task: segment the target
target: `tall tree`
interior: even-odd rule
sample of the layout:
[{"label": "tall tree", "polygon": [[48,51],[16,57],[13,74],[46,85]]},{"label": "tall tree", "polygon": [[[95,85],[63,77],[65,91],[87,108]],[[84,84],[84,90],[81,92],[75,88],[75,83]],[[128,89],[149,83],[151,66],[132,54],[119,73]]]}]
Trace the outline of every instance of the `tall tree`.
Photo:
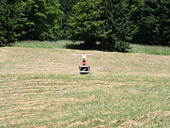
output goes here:
[{"label": "tall tree", "polygon": [[61,12],[62,10],[64,14],[62,19],[62,23],[63,37],[61,38],[66,38],[66,30],[68,30],[68,24],[67,26],[69,17],[69,15],[70,17],[73,11],[73,7],[76,3],[80,1],[81,0],[59,0],[59,2],[61,6],[60,5]]},{"label": "tall tree", "polygon": [[59,9],[59,5],[58,0],[29,0],[25,1],[25,11],[23,16],[22,17],[21,24],[23,24],[22,30],[24,34],[23,35],[20,39],[23,40],[45,40],[55,40],[59,39],[60,34],[59,30],[61,26],[62,14],[63,14],[61,10]]},{"label": "tall tree", "polygon": [[100,34],[100,29],[102,25],[103,21],[100,19],[102,14],[102,9],[103,7],[101,6],[102,0],[82,0],[82,1],[77,3],[74,7],[73,9],[74,11],[73,15],[70,17],[69,22],[69,29],[67,32],[68,38],[74,40],[84,40],[86,45],[87,46],[91,47],[94,46],[96,41],[99,40],[101,32]]},{"label": "tall tree", "polygon": [[1,0],[0,3],[0,46],[7,42],[8,40],[6,36],[7,34],[7,30],[5,29],[6,25],[7,17],[6,18],[7,10],[7,4],[6,0]]},{"label": "tall tree", "polygon": [[114,0],[83,0],[79,2],[74,6],[74,14],[70,17],[69,24],[70,29],[67,32],[67,34],[70,39],[79,40],[84,40],[86,44],[90,47],[95,47],[96,43],[96,41],[100,41],[99,47],[104,50],[109,50],[126,51],[130,48],[128,43],[126,42],[131,38],[130,31],[130,25],[129,18],[130,18],[128,10],[128,5],[126,1]]},{"label": "tall tree", "polygon": [[145,3],[145,5],[143,9],[143,15],[141,19],[141,22],[139,32],[137,35],[137,39],[139,42],[140,43],[150,44],[157,45],[170,45],[170,9],[169,11],[170,5],[170,0],[146,0]]},{"label": "tall tree", "polygon": [[132,38],[131,42],[135,42],[134,43],[138,41],[136,40],[135,39],[136,35],[139,31],[141,22],[142,14],[143,16],[142,10],[144,6],[144,1],[146,0],[129,0],[129,10],[131,14],[130,15],[130,19],[132,22],[131,26],[132,30],[131,32],[132,36]]},{"label": "tall tree", "polygon": [[123,51],[127,51],[130,47],[129,43],[126,43],[131,40],[132,37],[131,32],[131,28],[130,13],[128,9],[128,2],[125,0],[104,0],[103,5],[104,3],[104,17],[105,21],[104,26],[105,40],[103,41],[105,46],[110,49],[112,50]]},{"label": "tall tree", "polygon": [[19,36],[20,35],[16,33],[17,25],[18,20],[19,22],[21,9],[19,2],[17,0],[9,1],[11,0],[6,1],[8,0],[1,0],[0,3],[0,45],[4,45],[8,44],[17,40]]}]

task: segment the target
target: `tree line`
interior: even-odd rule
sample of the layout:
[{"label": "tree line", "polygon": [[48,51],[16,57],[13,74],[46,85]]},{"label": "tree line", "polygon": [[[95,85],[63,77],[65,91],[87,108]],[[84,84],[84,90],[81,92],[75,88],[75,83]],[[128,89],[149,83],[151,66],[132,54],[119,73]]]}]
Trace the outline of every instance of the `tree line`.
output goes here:
[{"label": "tree line", "polygon": [[26,40],[39,40],[41,41],[46,40],[53,41],[63,39],[70,39],[74,41],[81,40],[85,42],[83,47],[89,47],[104,50],[128,51],[130,47],[129,43],[135,43],[153,45],[161,45],[170,46],[170,0],[0,0],[0,46],[6,45],[12,42]]}]

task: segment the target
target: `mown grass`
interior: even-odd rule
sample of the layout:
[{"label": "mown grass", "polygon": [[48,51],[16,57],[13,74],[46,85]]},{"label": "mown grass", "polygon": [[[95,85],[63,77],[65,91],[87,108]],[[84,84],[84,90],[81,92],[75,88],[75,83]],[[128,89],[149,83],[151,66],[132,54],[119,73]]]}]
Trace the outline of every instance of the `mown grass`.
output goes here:
[{"label": "mown grass", "polygon": [[153,77],[127,76],[117,76],[114,78],[110,75],[106,75],[104,80],[102,76],[86,75],[81,76],[77,75],[56,75],[54,74],[44,75],[37,74],[39,75],[5,75],[1,79],[1,103],[0,107],[1,117],[0,126],[3,127],[74,127],[144,127],[170,127],[169,117],[170,119],[170,108],[168,96],[170,92],[170,88],[169,85],[170,81],[168,77],[161,78],[157,77]]},{"label": "mown grass", "polygon": [[[12,45],[12,46],[17,47],[35,48],[69,48],[78,49],[82,48],[78,45],[83,42],[80,41],[74,42],[67,40],[59,40],[61,41],[56,41],[52,42],[48,41],[29,41],[17,42]],[[141,53],[155,55],[170,55],[170,47],[156,46],[141,45],[135,44],[131,44],[132,48],[130,52],[133,53]]]},{"label": "mown grass", "polygon": [[[105,128],[117,127],[130,128],[128,127],[151,128],[163,127],[168,128],[170,125],[170,78],[170,66],[170,56],[164,56],[130,53],[107,52],[86,50],[87,51],[76,50],[61,48],[42,48],[4,47],[0,49],[0,128],[27,127],[50,127],[48,128],[54,127],[61,128],[65,127],[69,128],[92,127],[107,127]],[[79,75],[78,65],[81,64],[81,56],[82,52],[87,52],[87,63],[91,68],[91,73],[88,75]]]}]

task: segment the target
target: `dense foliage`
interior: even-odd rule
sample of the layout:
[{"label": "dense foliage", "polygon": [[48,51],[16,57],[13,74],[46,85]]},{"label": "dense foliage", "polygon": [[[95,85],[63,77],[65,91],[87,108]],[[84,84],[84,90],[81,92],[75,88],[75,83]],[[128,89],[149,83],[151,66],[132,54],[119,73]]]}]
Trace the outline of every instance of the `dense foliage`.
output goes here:
[{"label": "dense foliage", "polygon": [[[103,3],[103,0],[88,0],[84,1],[84,0],[76,4],[73,9],[74,11],[72,16],[70,16],[69,23],[69,28],[70,28],[67,32],[68,38],[72,39],[73,40],[84,40],[86,46],[96,47],[102,49],[103,50],[109,50],[126,51],[130,48],[128,43],[125,41],[129,41],[130,37],[130,21],[129,23],[130,16],[127,9],[128,9],[128,4],[124,1],[115,0],[111,1],[109,0],[105,0]],[[101,43],[97,45],[97,47],[96,44],[97,41]]]},{"label": "dense foliage", "polygon": [[74,11],[72,16],[70,16],[69,22],[68,24],[70,29],[67,32],[68,38],[74,40],[84,40],[86,44],[86,46],[94,46],[96,41],[99,41],[101,36],[101,27],[103,23],[103,21],[101,18],[101,16],[103,12],[103,7],[101,6],[102,0],[88,0],[84,1],[81,1],[77,4],[74,6],[73,11]]},{"label": "dense foliage", "polygon": [[129,43],[135,43],[155,45],[163,45],[170,46],[170,0],[0,0],[0,45],[6,45],[12,42],[19,40],[55,40],[64,39],[81,40],[85,41],[85,46],[98,48],[104,50],[128,51],[129,47]]},{"label": "dense foliage", "polygon": [[140,22],[139,31],[136,36],[136,42],[143,44],[163,45],[170,45],[170,0],[152,0],[154,1],[149,0],[145,0],[145,6],[143,6],[142,11],[142,17],[139,19],[141,20]]},{"label": "dense foliage", "polygon": [[0,11],[1,9],[0,16],[0,29],[1,27],[0,34],[0,43],[1,45],[16,41],[17,40],[56,40],[60,38],[60,34],[62,22],[62,12],[59,8],[59,4],[58,0],[16,0],[11,2],[8,0],[2,0],[0,6]]},{"label": "dense foliage", "polygon": [[9,44],[7,43],[15,41],[19,38],[19,33],[18,35],[16,31],[17,29],[17,25],[18,27],[17,23],[19,22],[20,18],[20,13],[22,9],[23,8],[19,6],[21,5],[15,0],[11,1],[4,0],[1,0],[0,3],[0,46],[2,45]]},{"label": "dense foliage", "polygon": [[60,4],[60,8],[61,10],[64,14],[62,20],[62,28],[61,28],[63,32],[61,38],[64,39],[66,38],[66,31],[69,29],[68,24],[68,20],[70,15],[72,15],[73,10],[73,6],[79,1],[81,0],[59,0]]},{"label": "dense foliage", "polygon": [[21,19],[20,24],[23,24],[22,28],[21,28],[24,33],[22,37],[21,36],[21,40],[55,40],[59,39],[60,35],[61,22],[62,18],[62,13],[60,9],[59,8],[59,4],[57,0],[27,0],[23,2],[25,3],[23,15]]},{"label": "dense foliage", "polygon": [[105,44],[101,47],[104,47],[104,45],[106,49],[120,51],[128,51],[129,47],[130,49],[128,41],[130,41],[132,36],[131,35],[131,28],[130,13],[128,9],[128,5],[127,1],[119,0],[104,0],[103,4],[104,6],[104,12],[103,19],[105,19],[105,21],[103,27],[104,33],[103,44]]}]

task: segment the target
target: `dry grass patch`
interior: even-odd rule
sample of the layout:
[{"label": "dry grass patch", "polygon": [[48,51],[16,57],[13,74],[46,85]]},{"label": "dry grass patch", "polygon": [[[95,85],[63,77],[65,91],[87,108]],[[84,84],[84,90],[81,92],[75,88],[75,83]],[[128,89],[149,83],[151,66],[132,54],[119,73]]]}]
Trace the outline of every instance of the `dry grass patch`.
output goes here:
[{"label": "dry grass patch", "polygon": [[60,49],[18,48],[14,47],[10,48],[6,48],[0,48],[0,70],[0,127],[84,127],[166,127],[170,125],[169,120],[170,115],[169,112],[169,102],[168,98],[170,93],[170,73],[169,75],[170,69],[169,65],[170,61],[170,56],[160,56],[140,54],[110,52],[90,51],[85,51],[87,53],[87,64],[91,66],[91,75],[80,75],[78,67],[81,63],[81,55],[83,51],[77,50]]},{"label": "dry grass patch", "polygon": [[[105,121],[101,119],[91,119],[93,120],[89,120],[84,122],[79,121],[71,124],[66,128],[73,128],[84,127],[88,127],[90,125],[95,125],[95,123],[101,124]],[[104,125],[100,126],[102,125],[96,127],[104,127]]]},{"label": "dry grass patch", "polygon": [[161,119],[161,118],[170,116],[170,111],[157,111],[155,112],[150,112],[142,116],[137,118],[138,121],[143,123],[144,124],[152,122],[150,121],[157,118]]},{"label": "dry grass patch", "polygon": [[[36,74],[41,73],[46,74],[50,73],[61,74],[79,74],[78,67],[81,63],[81,57],[82,51],[77,50],[59,49],[45,49],[33,48],[35,49],[27,48],[17,48],[13,47],[11,48],[1,48],[0,55],[7,59],[2,62],[1,69],[1,74],[8,74],[6,73],[15,74]],[[160,76],[164,76],[169,74],[170,70],[169,66],[170,60],[170,56],[161,56],[141,54],[124,53],[108,52],[90,51],[86,51],[87,55],[87,64],[91,66],[91,74],[106,74],[135,75],[149,76],[151,75]]]}]

